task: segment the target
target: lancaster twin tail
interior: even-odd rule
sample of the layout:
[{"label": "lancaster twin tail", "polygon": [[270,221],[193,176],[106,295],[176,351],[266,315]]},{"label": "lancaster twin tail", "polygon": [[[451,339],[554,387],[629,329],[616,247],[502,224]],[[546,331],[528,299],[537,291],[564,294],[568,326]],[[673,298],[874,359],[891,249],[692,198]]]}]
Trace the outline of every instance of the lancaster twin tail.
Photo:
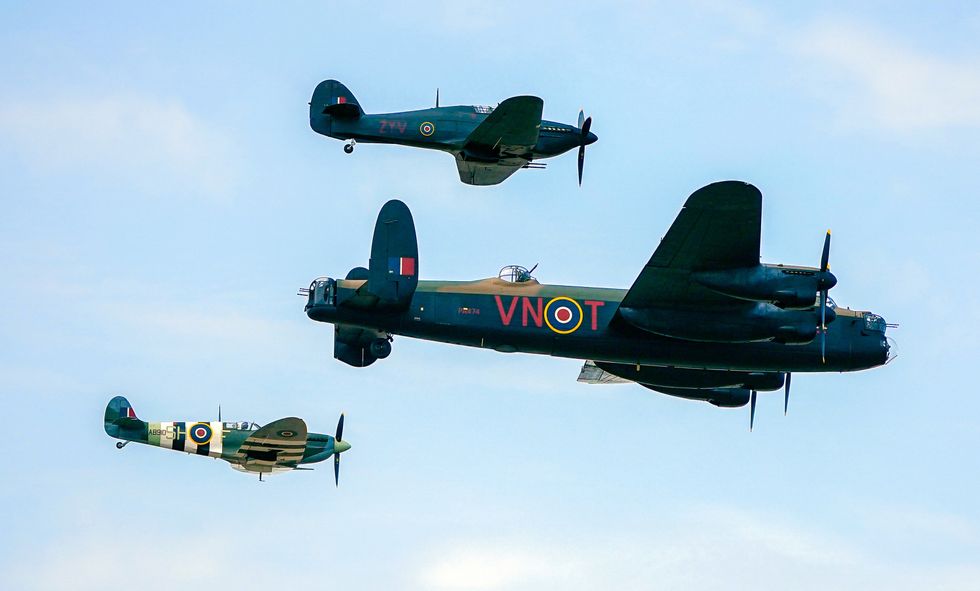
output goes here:
[{"label": "lancaster twin tail", "polygon": [[263,426],[245,422],[202,421],[147,422],[139,419],[129,401],[120,395],[110,399],[105,411],[104,425],[107,435],[121,440],[115,444],[119,450],[132,441],[197,455],[219,458],[228,462],[236,470],[258,474],[260,481],[265,474],[312,469],[301,466],[334,458],[335,484],[339,482],[340,454],[350,449],[350,444],[342,439],[345,415],[340,416],[335,436],[308,432],[306,423],[302,419],[294,417],[283,418]]},{"label": "lancaster twin tail", "polygon": [[541,284],[524,268],[509,267],[497,277],[473,281],[420,281],[417,239],[412,215],[405,204],[394,199],[383,206],[377,219],[368,267],[353,268],[344,279],[318,278],[300,292],[308,298],[304,309],[311,320],[335,324],[334,358],[359,368],[389,356],[393,334],[504,352],[531,353],[586,360],[578,380],[593,383],[632,381],[661,393],[732,408],[751,404],[750,429],[753,421],[757,392],[783,389],[786,411],[792,372],[841,372],[862,370],[884,365],[894,354],[894,343],[886,335],[886,321],[875,313],[838,307],[827,294],[838,282],[829,269],[830,233],[825,236],[819,268],[760,263],[762,195],[757,188],[744,182],[724,181],[694,191],[629,290]]},{"label": "lancaster twin tail", "polygon": [[577,126],[542,120],[543,99],[533,96],[517,96],[506,99],[495,108],[479,106],[459,106],[439,107],[438,91],[435,108],[386,114],[366,114],[353,94],[341,82],[326,79],[315,88],[310,104],[310,126],[316,133],[346,141],[344,152],[352,153],[357,142],[394,144],[445,151],[454,155],[461,182],[472,185],[497,185],[521,168],[544,168],[544,164],[535,161],[561,154],[578,147],[578,180],[581,185],[586,146],[598,140],[591,130],[592,119],[580,111]]}]

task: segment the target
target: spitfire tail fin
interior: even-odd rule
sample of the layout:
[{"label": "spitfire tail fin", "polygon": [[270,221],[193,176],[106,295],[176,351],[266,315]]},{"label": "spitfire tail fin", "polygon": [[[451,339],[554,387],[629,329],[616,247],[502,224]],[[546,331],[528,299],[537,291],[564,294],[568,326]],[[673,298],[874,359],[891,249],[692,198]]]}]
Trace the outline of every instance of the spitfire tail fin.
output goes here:
[{"label": "spitfire tail fin", "polygon": [[317,131],[327,123],[330,117],[353,119],[362,116],[364,112],[357,100],[346,86],[338,81],[332,79],[321,82],[314,90],[310,104],[310,113],[311,127]]},{"label": "spitfire tail fin", "polygon": [[113,437],[129,439],[136,435],[142,428],[145,423],[137,418],[135,411],[132,406],[126,398],[121,396],[116,396],[110,400],[105,410],[104,425],[107,434]]}]

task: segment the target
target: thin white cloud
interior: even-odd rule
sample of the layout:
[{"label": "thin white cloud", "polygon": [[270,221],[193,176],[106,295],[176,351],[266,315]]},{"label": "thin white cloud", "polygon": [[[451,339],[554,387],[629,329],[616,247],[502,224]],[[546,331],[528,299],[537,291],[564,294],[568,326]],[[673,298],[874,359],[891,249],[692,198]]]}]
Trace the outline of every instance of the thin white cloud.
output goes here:
[{"label": "thin white cloud", "polygon": [[821,94],[836,103],[851,125],[864,126],[870,124],[901,132],[957,126],[980,126],[980,58],[976,56],[956,61],[921,52],[869,28],[852,24],[825,22],[811,27],[798,36],[794,48],[802,55],[816,63],[818,73],[821,68],[827,76],[822,81]]},{"label": "thin white cloud", "polygon": [[15,155],[31,168],[42,173],[92,177],[114,184],[122,183],[133,189],[154,192],[179,187],[193,192],[223,197],[231,190],[237,174],[232,141],[192,114],[178,101],[138,95],[112,96],[75,96],[49,100],[9,101],[0,104],[0,137],[12,148]]},{"label": "thin white cloud", "polygon": [[744,511],[723,505],[686,513],[649,528],[646,533],[623,535],[608,534],[557,541],[534,538],[455,540],[430,560],[421,560],[418,589],[526,590],[651,589],[692,591],[722,589],[775,588],[812,589],[865,589],[873,582],[876,588],[917,589],[931,581],[941,581],[947,589],[974,589],[979,568],[973,564],[939,563],[911,560],[896,566],[890,556],[880,555],[874,547],[858,544],[814,527],[788,522],[771,514]]}]

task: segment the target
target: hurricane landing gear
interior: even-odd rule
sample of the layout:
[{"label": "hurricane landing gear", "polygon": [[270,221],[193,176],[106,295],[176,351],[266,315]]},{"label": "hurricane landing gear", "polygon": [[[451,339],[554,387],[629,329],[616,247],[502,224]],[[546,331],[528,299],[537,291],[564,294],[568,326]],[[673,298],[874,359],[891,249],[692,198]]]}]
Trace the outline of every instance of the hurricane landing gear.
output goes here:
[{"label": "hurricane landing gear", "polygon": [[348,154],[350,154],[354,151],[354,147],[356,142],[352,139],[350,142],[344,145],[344,152]]},{"label": "hurricane landing gear", "polygon": [[378,359],[383,359],[389,356],[392,350],[391,343],[392,338],[389,336],[386,338],[378,338],[371,342],[369,349],[371,355]]},{"label": "hurricane landing gear", "polygon": [[126,446],[129,442],[130,441],[117,441],[115,445],[117,449],[121,449]]}]

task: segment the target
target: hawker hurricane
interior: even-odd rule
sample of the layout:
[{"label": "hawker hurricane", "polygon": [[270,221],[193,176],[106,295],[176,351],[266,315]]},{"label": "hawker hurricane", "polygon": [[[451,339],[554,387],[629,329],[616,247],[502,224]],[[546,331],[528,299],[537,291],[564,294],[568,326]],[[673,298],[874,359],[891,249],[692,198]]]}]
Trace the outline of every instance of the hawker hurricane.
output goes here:
[{"label": "hawker hurricane", "polygon": [[366,114],[353,94],[341,83],[335,80],[325,80],[316,87],[310,102],[310,125],[315,132],[333,138],[347,141],[344,147],[345,153],[352,153],[356,143],[385,143],[446,151],[454,156],[461,182],[472,185],[493,185],[501,183],[520,168],[544,168],[545,164],[536,161],[578,148],[578,180],[581,185],[586,146],[598,140],[591,130],[592,119],[580,111],[577,126],[542,120],[543,99],[533,96],[517,96],[506,99],[495,107],[481,106],[439,106],[438,91],[435,108],[384,114]]}]

